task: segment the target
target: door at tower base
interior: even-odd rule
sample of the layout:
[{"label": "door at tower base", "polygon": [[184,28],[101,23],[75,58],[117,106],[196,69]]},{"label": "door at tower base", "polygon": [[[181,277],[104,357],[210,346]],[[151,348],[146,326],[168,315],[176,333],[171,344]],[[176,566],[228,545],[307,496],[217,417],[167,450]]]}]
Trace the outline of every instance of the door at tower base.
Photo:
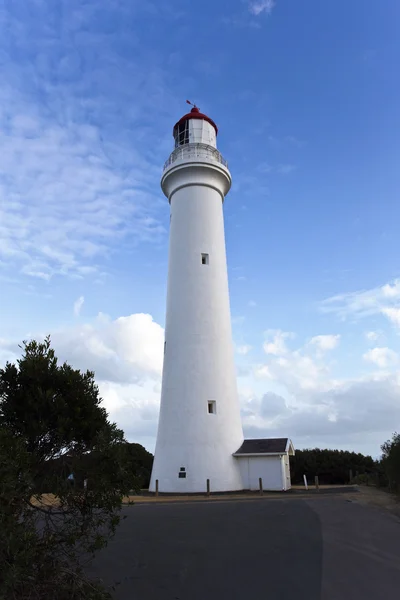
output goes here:
[{"label": "door at tower base", "polygon": [[290,439],[286,438],[272,438],[268,439],[261,439],[245,440],[242,445],[234,455],[239,464],[244,490],[258,490],[260,485],[260,479],[261,477],[263,490],[268,491],[285,491],[291,488],[289,456],[294,454],[294,448]]}]

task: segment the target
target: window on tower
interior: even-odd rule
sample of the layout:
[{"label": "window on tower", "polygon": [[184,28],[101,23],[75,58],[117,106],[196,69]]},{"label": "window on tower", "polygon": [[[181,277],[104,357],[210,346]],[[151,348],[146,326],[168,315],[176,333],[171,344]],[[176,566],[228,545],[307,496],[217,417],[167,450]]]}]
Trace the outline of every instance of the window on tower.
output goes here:
[{"label": "window on tower", "polygon": [[201,254],[201,259],[202,265],[208,265],[209,263],[209,255],[204,253]]},{"label": "window on tower", "polygon": [[216,402],[214,401],[208,401],[208,413],[211,414],[216,414]]},{"label": "window on tower", "polygon": [[182,145],[190,143],[189,142],[189,120],[187,120],[180,123],[179,123],[175,129],[174,133],[175,141],[175,147],[178,147]]}]

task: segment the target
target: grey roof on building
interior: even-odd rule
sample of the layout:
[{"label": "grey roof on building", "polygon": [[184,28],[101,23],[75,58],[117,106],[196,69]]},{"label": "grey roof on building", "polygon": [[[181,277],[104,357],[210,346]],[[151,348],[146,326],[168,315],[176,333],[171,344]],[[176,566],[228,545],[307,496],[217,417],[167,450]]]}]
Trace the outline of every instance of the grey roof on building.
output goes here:
[{"label": "grey roof on building", "polygon": [[263,439],[250,439],[244,440],[240,448],[234,453],[235,455],[258,454],[266,454],[285,453],[287,448],[288,442],[288,438],[267,438]]}]

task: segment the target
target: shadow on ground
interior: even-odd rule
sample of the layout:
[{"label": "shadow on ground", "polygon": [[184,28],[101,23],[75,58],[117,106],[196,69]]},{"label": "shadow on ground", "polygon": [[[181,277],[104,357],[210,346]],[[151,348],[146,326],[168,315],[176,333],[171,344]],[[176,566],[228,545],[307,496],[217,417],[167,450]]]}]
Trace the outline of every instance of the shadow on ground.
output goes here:
[{"label": "shadow on ground", "polygon": [[260,500],[235,502],[141,505],[124,509],[128,516],[119,529],[117,536],[97,559],[90,569],[92,575],[101,576],[106,584],[118,583],[115,597],[121,600],[135,599],[146,600],[220,600],[225,597],[233,600],[256,595],[261,598],[267,597],[276,600],[296,599],[319,600],[321,596],[322,542],[320,518],[303,500],[276,500],[272,502]]}]

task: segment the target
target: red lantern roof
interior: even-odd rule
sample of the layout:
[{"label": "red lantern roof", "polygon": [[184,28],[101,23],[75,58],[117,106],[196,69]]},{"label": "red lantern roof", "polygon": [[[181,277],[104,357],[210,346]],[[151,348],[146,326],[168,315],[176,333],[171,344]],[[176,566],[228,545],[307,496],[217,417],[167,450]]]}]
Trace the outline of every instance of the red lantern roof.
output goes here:
[{"label": "red lantern roof", "polygon": [[206,121],[211,124],[214,128],[217,135],[218,131],[218,130],[217,126],[213,120],[206,115],[200,112],[200,111],[197,107],[193,107],[190,112],[183,116],[175,125],[173,129],[174,133],[176,128],[177,127],[183,122],[189,119],[202,119]]}]

